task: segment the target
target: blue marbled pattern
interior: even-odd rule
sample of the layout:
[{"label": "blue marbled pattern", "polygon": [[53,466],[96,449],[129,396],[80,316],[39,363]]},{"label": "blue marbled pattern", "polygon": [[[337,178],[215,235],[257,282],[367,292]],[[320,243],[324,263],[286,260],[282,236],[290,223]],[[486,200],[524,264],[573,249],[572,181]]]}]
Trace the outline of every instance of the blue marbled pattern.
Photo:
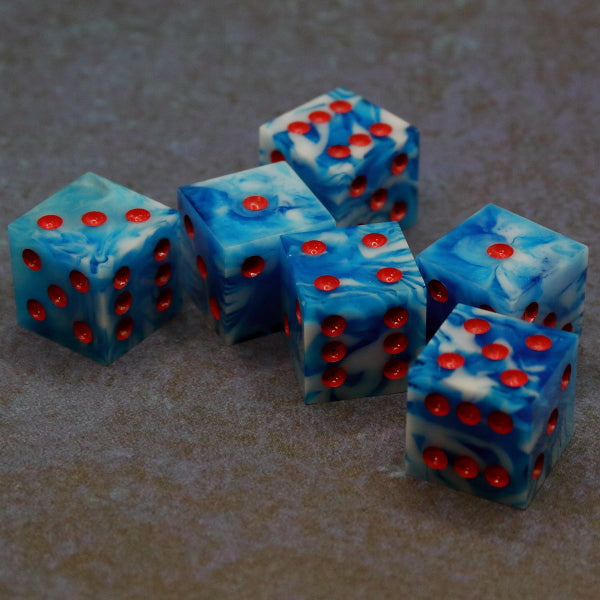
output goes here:
[{"label": "blue marbled pattern", "polygon": [[[234,343],[281,329],[282,319],[279,238],[281,234],[335,227],[333,218],[286,162],[254,168],[183,187],[178,190],[179,205],[188,242],[184,244],[185,286],[196,305],[207,314],[213,314],[216,329],[226,343]],[[248,209],[244,204],[245,199],[254,196],[264,197],[266,206],[257,210]],[[244,265],[248,262],[262,267],[262,272],[250,277],[244,275]]]},{"label": "blue marbled pattern", "polygon": [[[405,391],[408,366],[425,344],[426,297],[424,284],[401,229],[397,223],[387,222],[306,234],[282,236],[282,250],[284,257],[284,307],[287,333],[293,361],[304,399],[307,404]],[[339,286],[328,291],[318,288],[322,276],[334,276],[339,282]],[[391,282],[380,281],[378,274],[391,274]],[[345,322],[343,331],[334,325]]]},{"label": "blue marbled pattern", "polygon": [[[582,244],[504,209],[489,204],[420,253],[416,259],[430,291],[428,295],[428,330],[431,334],[438,328],[457,302],[478,307],[491,307],[495,312],[580,333],[582,321],[588,258],[588,248]],[[506,258],[493,258],[487,250],[497,244],[506,244],[513,250],[512,255]],[[445,295],[434,288],[435,282],[441,282],[446,288],[447,298],[444,302]]]},{"label": "blue marbled pattern", "polygon": [[[344,88],[339,88],[320,96],[262,125],[259,131],[260,163],[264,164],[285,158],[332,214],[340,227],[380,221],[398,220],[403,228],[412,225],[417,219],[419,133],[417,129],[398,117]],[[336,145],[346,149],[348,157],[332,157],[327,150]],[[341,110],[352,108],[346,112],[336,112],[334,103],[342,101]],[[374,125],[382,123],[389,127],[383,130],[371,129]]]},{"label": "blue marbled pattern", "polygon": [[[178,211],[92,173],[88,172],[22,216],[8,226],[18,321],[20,325],[56,341],[101,363],[109,364],[151,333],[179,311],[182,300],[178,263],[180,230]],[[105,222],[95,225],[84,224],[82,216],[98,211],[106,217]],[[128,278],[119,278],[115,287],[114,276],[125,268],[130,269]],[[135,221],[127,219],[128,213]]]},{"label": "blue marbled pattern", "polygon": [[[528,505],[572,436],[578,338],[576,334],[554,329],[458,304],[409,370],[406,429],[406,456],[409,474],[496,501],[521,508]],[[447,360],[456,354],[465,360],[455,369]]]}]

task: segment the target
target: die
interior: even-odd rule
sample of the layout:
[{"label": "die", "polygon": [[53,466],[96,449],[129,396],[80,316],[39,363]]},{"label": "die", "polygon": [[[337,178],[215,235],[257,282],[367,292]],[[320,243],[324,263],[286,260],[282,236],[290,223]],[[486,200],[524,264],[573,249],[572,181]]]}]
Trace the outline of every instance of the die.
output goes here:
[{"label": "die", "polygon": [[582,244],[502,208],[490,203],[417,255],[416,259],[428,288],[428,306],[427,329],[430,337],[441,324],[457,302],[492,310],[499,313],[577,333],[581,331],[588,257],[588,247]]},{"label": "die", "polygon": [[280,245],[279,238],[281,234],[336,226],[333,218],[287,163],[282,162],[254,168],[182,187],[178,191],[178,203],[183,219],[184,234],[183,257],[185,273],[184,285],[195,304],[214,321],[215,329],[227,345],[280,330],[282,325]]},{"label": "die", "polygon": [[419,132],[414,126],[345,88],[337,88],[306,103],[262,125],[259,130],[259,157],[262,164],[286,159],[331,213],[340,227],[383,221],[399,221],[404,228],[412,225],[417,219]]},{"label": "die", "polygon": [[282,236],[284,307],[284,330],[287,336],[295,371],[301,386],[305,404],[401,392],[405,390],[408,366],[425,344],[426,293],[424,283],[399,225],[393,221],[324,231]]},{"label": "die", "polygon": [[519,508],[526,508],[572,437],[578,338],[576,334],[458,304],[410,368],[408,378],[406,429],[406,450],[407,472],[415,477],[444,484],[452,488]]},{"label": "die", "polygon": [[178,264],[179,216],[176,210],[92,173],[86,173],[11,223],[8,228],[18,324],[99,362],[107,365],[122,355],[175,315],[182,306]]}]

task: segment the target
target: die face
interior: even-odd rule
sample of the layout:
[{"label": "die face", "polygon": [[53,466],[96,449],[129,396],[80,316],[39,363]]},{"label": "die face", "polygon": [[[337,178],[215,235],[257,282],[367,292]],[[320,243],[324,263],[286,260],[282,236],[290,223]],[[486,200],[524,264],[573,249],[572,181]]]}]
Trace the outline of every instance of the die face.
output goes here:
[{"label": "die face", "polygon": [[506,210],[490,204],[431,245],[417,256],[417,261],[428,288],[428,330],[433,333],[448,315],[456,303],[460,302],[474,306],[490,308],[498,313],[579,333],[581,328],[587,269],[588,251],[586,246]]},{"label": "die face", "polygon": [[339,88],[320,96],[264,124],[259,130],[260,164],[286,159],[333,215],[339,227],[373,222],[398,221],[404,227],[414,224],[417,217],[417,194],[419,139],[418,130],[400,118],[344,88]]},{"label": "die face", "polygon": [[281,264],[279,235],[286,233],[336,227],[333,218],[287,163],[276,163],[180,188],[178,196],[187,242],[184,246],[186,288],[197,305],[215,321],[215,327],[226,343],[234,343],[281,329]]},{"label": "die face", "polygon": [[9,234],[18,323],[23,326],[104,364],[111,363],[177,313],[181,306],[178,258],[179,217],[177,211],[89,172],[9,225]]},{"label": "die face", "polygon": [[458,304],[414,363],[409,371],[406,434],[406,454],[409,473],[493,500],[523,508],[527,506],[572,436],[578,337],[572,333],[557,330]]},{"label": "die face", "polygon": [[285,258],[284,279],[284,306],[286,327],[296,371],[303,390],[304,399],[307,404],[399,392],[405,389],[408,366],[424,344],[425,291],[421,277],[399,226],[394,223],[383,223],[282,237],[282,251]]}]

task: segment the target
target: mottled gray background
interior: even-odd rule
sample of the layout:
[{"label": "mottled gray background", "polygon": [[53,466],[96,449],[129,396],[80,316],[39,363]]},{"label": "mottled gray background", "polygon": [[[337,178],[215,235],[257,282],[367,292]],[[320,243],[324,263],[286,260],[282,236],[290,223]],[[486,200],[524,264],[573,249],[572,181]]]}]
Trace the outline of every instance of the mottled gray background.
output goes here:
[{"label": "mottled gray background", "polygon": [[[228,0],[0,1],[0,311],[0,598],[410,599],[597,598],[600,568],[598,312],[600,93],[600,16],[598,0],[509,2],[489,0],[305,2],[286,0],[241,3]],[[575,437],[528,511],[520,511],[404,477],[404,395],[304,407],[281,334],[224,348],[188,300],[181,315],[107,369],[16,326],[6,233],[8,223],[89,169],[174,207],[178,186],[257,165],[257,127],[265,121],[340,84],[350,88],[418,126],[422,136],[420,222],[406,233],[415,254],[490,200],[591,246],[585,328],[581,339]]]}]

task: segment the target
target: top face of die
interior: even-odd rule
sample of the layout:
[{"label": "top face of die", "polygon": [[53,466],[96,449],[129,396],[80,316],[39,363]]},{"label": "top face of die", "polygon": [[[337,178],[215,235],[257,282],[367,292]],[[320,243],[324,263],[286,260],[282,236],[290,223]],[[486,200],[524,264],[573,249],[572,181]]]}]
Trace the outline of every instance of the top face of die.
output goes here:
[{"label": "top face of die", "polygon": [[300,294],[307,302],[337,302],[339,298],[349,293],[360,298],[361,305],[356,305],[357,312],[366,307],[366,303],[381,303],[385,295],[396,296],[400,289],[424,289],[424,283],[402,231],[397,222],[380,223],[301,234],[282,236],[281,241],[293,273]]},{"label": "top face of die", "polygon": [[[462,392],[465,398],[473,400],[484,399],[494,393],[503,411],[509,407],[513,412],[530,405],[538,396],[540,391],[563,365],[559,386],[564,389],[568,386],[571,375],[571,364],[564,368],[564,357],[577,346],[578,336],[573,333],[549,328],[462,304],[458,304],[425,348],[412,367],[410,377],[413,384],[423,378],[429,381],[433,375],[439,384],[443,380],[443,386]],[[505,406],[501,406],[500,398],[504,398]]]},{"label": "top face of die", "polygon": [[419,263],[435,264],[442,269],[448,279],[460,280],[467,276],[470,284],[485,289],[493,296],[511,301],[541,280],[545,280],[557,272],[571,271],[576,274],[584,270],[587,264],[588,248],[582,244],[502,208],[489,204],[420,253],[417,259]]},{"label": "top face of die", "polygon": [[224,249],[242,244],[291,232],[333,226],[333,219],[327,210],[287,163],[280,162],[235,173],[179,188],[179,192],[194,208]]},{"label": "top face of die", "polygon": [[100,275],[105,271],[112,276],[113,257],[122,255],[143,242],[150,230],[154,231],[167,224],[172,225],[177,222],[178,212],[173,209],[93,173],[86,173],[8,225],[11,237],[38,241],[59,260],[68,260],[74,256],[83,265],[87,264],[90,269]]},{"label": "top face of die", "polygon": [[[409,131],[416,129],[407,122],[386,110],[381,108],[348,89],[339,87],[275,118],[262,126],[261,130],[273,133],[284,132],[294,141],[294,147],[297,157],[316,158],[320,168],[345,169],[352,162],[363,160],[365,156],[381,145],[388,149],[401,149],[409,138]],[[396,164],[392,164],[392,171],[402,172],[406,166],[407,155],[400,155]],[[284,157],[271,156],[269,160],[277,160]],[[348,159],[349,163],[340,162],[340,159]]]}]

